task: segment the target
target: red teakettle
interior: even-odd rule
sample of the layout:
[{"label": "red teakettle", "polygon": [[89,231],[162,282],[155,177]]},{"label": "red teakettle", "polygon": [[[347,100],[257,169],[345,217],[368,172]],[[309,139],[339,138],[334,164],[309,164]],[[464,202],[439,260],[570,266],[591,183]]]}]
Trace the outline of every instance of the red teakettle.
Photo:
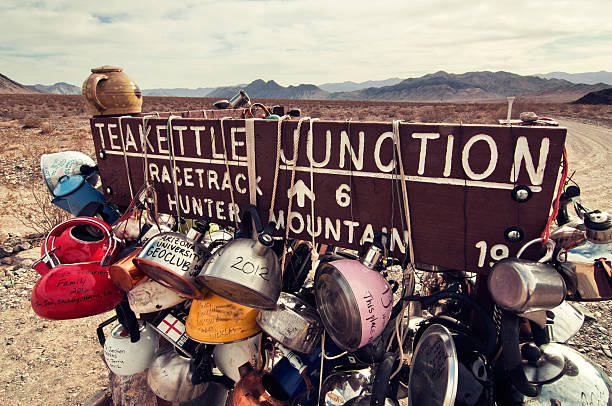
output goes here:
[{"label": "red teakettle", "polygon": [[101,262],[103,266],[110,264],[117,253],[117,240],[113,237],[111,227],[99,219],[92,217],[74,217],[57,225],[50,231],[41,247],[42,258],[35,262],[33,267],[41,276],[52,268],[62,264]]},{"label": "red teakettle", "polygon": [[[57,245],[56,252],[61,248],[59,256],[45,247],[47,262],[39,261],[36,270],[42,276],[36,283],[32,291],[31,304],[35,313],[44,318],[54,320],[70,319],[91,316],[111,310],[119,304],[123,297],[123,291],[116,287],[110,278],[108,271],[110,262],[117,252],[117,245],[107,224],[94,218],[81,217],[71,219],[57,226],[50,233],[45,242],[45,246],[49,241],[53,244],[57,235],[63,236],[62,245]],[[95,227],[104,237],[93,245],[89,242],[67,237],[64,232],[73,237],[69,231],[80,225],[89,225]],[[58,258],[75,258],[81,259],[76,263],[61,263]],[[89,258],[84,254],[89,251],[91,253]],[[101,251],[101,245],[106,247],[105,251]],[[87,244],[87,249],[81,246]]]}]

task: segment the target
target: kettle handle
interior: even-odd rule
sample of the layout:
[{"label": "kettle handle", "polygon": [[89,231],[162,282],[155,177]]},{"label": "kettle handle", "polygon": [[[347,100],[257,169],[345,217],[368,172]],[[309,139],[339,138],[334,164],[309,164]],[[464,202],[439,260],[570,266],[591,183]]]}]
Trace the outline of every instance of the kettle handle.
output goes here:
[{"label": "kettle handle", "polygon": [[108,248],[100,262],[100,265],[104,266],[109,265],[110,257],[115,250],[117,242],[116,241],[112,234],[112,229],[105,223],[93,217],[81,217],[75,217],[67,220],[51,229],[44,242],[45,255],[42,257],[48,257],[52,268],[60,264],[54,264],[52,253],[53,249],[49,250],[47,243],[48,240],[56,237],[69,228],[78,225],[86,224],[95,226],[105,234],[109,241]]},{"label": "kettle handle", "polygon": [[[254,230],[258,235],[264,230],[261,219],[255,206],[249,203],[246,207],[242,216],[241,221],[242,229],[237,235],[238,238],[252,238],[253,232]],[[256,228],[253,230],[253,226]]]},{"label": "kettle handle", "polygon": [[96,75],[92,78],[91,79],[91,89],[92,100],[91,100],[100,111],[106,110],[106,106],[100,101],[97,95],[97,88],[100,81],[109,79],[108,78],[108,77],[109,76],[100,74],[101,75]]},{"label": "kettle handle", "polygon": [[103,329],[106,326],[117,320],[118,316],[116,315],[109,319],[99,324],[96,331],[97,331],[97,336],[100,343],[103,349],[106,341],[106,338]]}]

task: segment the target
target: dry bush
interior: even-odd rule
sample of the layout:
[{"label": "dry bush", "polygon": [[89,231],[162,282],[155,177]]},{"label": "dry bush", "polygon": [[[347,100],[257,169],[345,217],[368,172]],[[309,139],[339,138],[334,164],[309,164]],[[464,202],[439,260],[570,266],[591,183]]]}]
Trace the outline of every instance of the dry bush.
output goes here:
[{"label": "dry bush", "polygon": [[22,119],[22,122],[23,128],[39,128],[43,122],[41,118],[36,116],[28,115]]},{"label": "dry bush", "polygon": [[14,206],[13,211],[14,216],[26,227],[40,234],[47,235],[50,230],[56,225],[69,219],[71,215],[58,207],[51,202],[52,198],[45,185],[39,184],[31,187],[32,199],[21,199],[22,203]]}]

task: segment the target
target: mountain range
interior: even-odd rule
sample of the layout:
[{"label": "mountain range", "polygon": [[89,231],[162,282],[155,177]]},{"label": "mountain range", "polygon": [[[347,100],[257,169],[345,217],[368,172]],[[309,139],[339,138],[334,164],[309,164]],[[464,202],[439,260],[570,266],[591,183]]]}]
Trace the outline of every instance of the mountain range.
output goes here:
[{"label": "mountain range", "polygon": [[[213,88],[147,89],[143,90],[144,96],[177,96],[228,99],[235,95],[240,89],[244,89],[251,98],[286,99],[354,100],[441,102],[478,101],[504,100],[508,96],[520,96],[543,102],[570,102],[578,99],[589,93],[611,87],[606,83],[588,84],[577,84],[561,78],[544,78],[537,76],[523,76],[503,71],[495,72],[484,71],[455,74],[440,71],[435,73],[403,80],[394,78],[379,81],[330,83],[319,86],[308,84],[283,87],[273,80],[266,81],[258,79],[248,84]],[[24,86],[0,74],[0,93],[28,93],[37,92],[68,94],[79,94],[81,88],[62,82],[49,86],[40,85]]]},{"label": "mountain range", "polygon": [[540,77],[548,79],[552,78],[563,79],[574,83],[591,84],[603,83],[605,84],[612,85],[612,72],[602,71],[597,72],[575,73],[557,72],[553,72],[545,74],[539,74],[533,75]]}]

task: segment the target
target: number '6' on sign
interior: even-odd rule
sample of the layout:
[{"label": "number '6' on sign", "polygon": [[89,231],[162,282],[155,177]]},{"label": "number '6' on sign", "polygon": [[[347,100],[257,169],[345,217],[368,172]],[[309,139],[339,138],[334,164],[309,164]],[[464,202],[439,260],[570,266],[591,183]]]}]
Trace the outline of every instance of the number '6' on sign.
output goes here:
[{"label": "number '6' on sign", "polygon": [[336,200],[339,206],[344,207],[348,207],[351,203],[351,197],[349,193],[351,189],[349,185],[347,184],[342,184],[337,188],[336,193]]}]

